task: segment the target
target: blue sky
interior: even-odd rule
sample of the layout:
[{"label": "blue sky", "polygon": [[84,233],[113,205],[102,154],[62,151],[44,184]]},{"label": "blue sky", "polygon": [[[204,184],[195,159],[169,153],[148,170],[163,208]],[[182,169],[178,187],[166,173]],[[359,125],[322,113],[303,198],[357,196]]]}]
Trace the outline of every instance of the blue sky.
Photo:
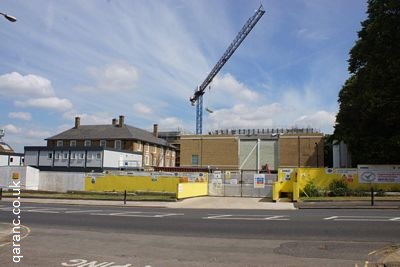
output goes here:
[{"label": "blue sky", "polygon": [[[114,117],[125,115],[127,124],[150,130],[154,123],[158,123],[161,129],[171,130],[179,127],[195,132],[195,108],[190,105],[189,99],[196,87],[202,82],[246,21],[259,6],[260,0],[242,0],[84,0],[57,1],[43,0],[3,0],[0,4],[0,11],[17,17],[15,24],[0,18],[0,57],[0,127],[6,130],[5,141],[20,153],[25,145],[44,145],[44,139],[73,126],[75,116],[81,116],[81,124],[109,124]],[[211,84],[211,88],[204,97],[204,106],[212,109],[215,113],[204,113],[203,132],[218,129],[234,128],[311,127],[319,129],[326,133],[332,133],[338,107],[337,100],[339,90],[349,75],[347,69],[348,52],[356,41],[361,22],[366,18],[367,0],[263,0],[265,14]]]}]

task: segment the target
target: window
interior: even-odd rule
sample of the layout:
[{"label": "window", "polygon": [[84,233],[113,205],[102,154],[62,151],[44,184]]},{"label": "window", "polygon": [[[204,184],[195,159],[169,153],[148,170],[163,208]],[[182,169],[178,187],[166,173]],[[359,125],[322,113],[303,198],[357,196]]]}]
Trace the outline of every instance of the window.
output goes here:
[{"label": "window", "polygon": [[100,140],[100,147],[101,147],[105,148],[107,144],[107,141],[105,140]]},{"label": "window", "polygon": [[145,151],[148,152],[149,152],[149,145],[147,142],[145,146]]},{"label": "window", "polygon": [[156,156],[153,156],[152,162],[153,160],[152,164],[153,166],[157,166],[157,160]]},{"label": "window", "polygon": [[170,155],[170,151],[168,150],[166,150],[166,155],[169,156]]},{"label": "window", "polygon": [[86,147],[90,147],[91,145],[91,140],[85,140],[84,143],[85,148]]},{"label": "window", "polygon": [[137,141],[137,151],[142,151],[142,145],[141,141]]},{"label": "window", "polygon": [[76,159],[76,153],[71,153],[71,159]]},{"label": "window", "polygon": [[148,166],[149,164],[149,157],[147,154],[145,157],[145,165]]},{"label": "window", "polygon": [[176,153],[175,151],[172,151],[172,157],[175,157]]},{"label": "window", "polygon": [[161,146],[160,150],[160,154],[163,155],[164,151],[164,150]]},{"label": "window", "polygon": [[76,147],[76,140],[71,140],[70,143],[70,147]]},{"label": "window", "polygon": [[48,159],[52,159],[53,155],[52,153],[48,153]]},{"label": "window", "polygon": [[101,153],[97,153],[96,155],[96,159],[101,159]]},{"label": "window", "polygon": [[63,159],[68,159],[68,153],[63,153]]},{"label": "window", "polygon": [[197,155],[192,155],[192,164],[190,165],[195,166],[199,165],[199,156]]},{"label": "window", "polygon": [[114,144],[114,148],[118,150],[121,150],[121,140],[115,140]]},{"label": "window", "polygon": [[14,159],[13,157],[10,157],[10,163],[12,163]]},{"label": "window", "polygon": [[84,153],[80,153],[79,155],[79,159],[84,159],[85,158],[85,154]]},{"label": "window", "polygon": [[156,153],[157,151],[157,146],[154,145],[153,148],[153,153]]},{"label": "window", "polygon": [[63,141],[62,140],[58,140],[57,143],[57,147],[62,147],[63,145]]},{"label": "window", "polygon": [[58,151],[55,156],[55,159],[60,159],[60,153]]}]

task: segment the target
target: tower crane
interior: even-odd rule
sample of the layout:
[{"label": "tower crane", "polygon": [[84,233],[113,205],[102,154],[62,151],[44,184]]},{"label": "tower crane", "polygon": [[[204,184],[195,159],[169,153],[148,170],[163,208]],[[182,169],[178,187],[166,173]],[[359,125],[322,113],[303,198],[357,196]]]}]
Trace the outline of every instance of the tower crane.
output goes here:
[{"label": "tower crane", "polygon": [[192,105],[196,105],[196,134],[202,134],[202,128],[203,106],[203,96],[207,87],[218,73],[224,65],[229,59],[242,42],[254,27],[265,12],[261,4],[253,16],[249,18],[235,38],[229,46],[225,52],[202,83],[195,91],[193,96],[189,98]]}]

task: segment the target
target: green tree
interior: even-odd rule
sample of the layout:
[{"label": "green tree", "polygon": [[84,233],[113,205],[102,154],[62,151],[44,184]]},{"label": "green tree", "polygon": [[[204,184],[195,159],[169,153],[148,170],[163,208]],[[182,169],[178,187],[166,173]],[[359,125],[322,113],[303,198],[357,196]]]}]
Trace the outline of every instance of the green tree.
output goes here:
[{"label": "green tree", "polygon": [[339,93],[339,111],[336,119],[335,138],[345,141],[352,155],[353,164],[381,164],[400,163],[400,0],[368,0],[368,18],[361,23],[362,29],[358,33],[358,39],[350,52],[349,67],[350,76]]}]

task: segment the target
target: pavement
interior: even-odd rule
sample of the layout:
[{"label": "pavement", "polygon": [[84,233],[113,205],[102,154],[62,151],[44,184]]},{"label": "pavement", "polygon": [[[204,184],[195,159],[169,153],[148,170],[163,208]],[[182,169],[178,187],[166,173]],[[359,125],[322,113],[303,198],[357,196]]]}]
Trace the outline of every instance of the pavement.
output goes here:
[{"label": "pavement", "polygon": [[[53,204],[82,205],[105,206],[117,206],[140,207],[153,207],[177,209],[181,208],[188,209],[238,209],[261,210],[294,210],[296,209],[293,203],[287,202],[272,202],[271,199],[259,198],[222,197],[212,197],[207,196],[203,197],[191,198],[172,202],[160,201],[128,201],[125,205],[121,199],[121,201],[99,200],[82,200],[60,199],[21,198],[21,203],[32,203]],[[2,202],[12,202],[14,198],[3,198]]]},{"label": "pavement", "polygon": [[301,209],[400,209],[400,200],[396,201],[374,201],[374,205],[371,205],[371,201],[365,201],[316,201],[315,202],[309,201],[298,202],[294,204],[296,208]]}]

